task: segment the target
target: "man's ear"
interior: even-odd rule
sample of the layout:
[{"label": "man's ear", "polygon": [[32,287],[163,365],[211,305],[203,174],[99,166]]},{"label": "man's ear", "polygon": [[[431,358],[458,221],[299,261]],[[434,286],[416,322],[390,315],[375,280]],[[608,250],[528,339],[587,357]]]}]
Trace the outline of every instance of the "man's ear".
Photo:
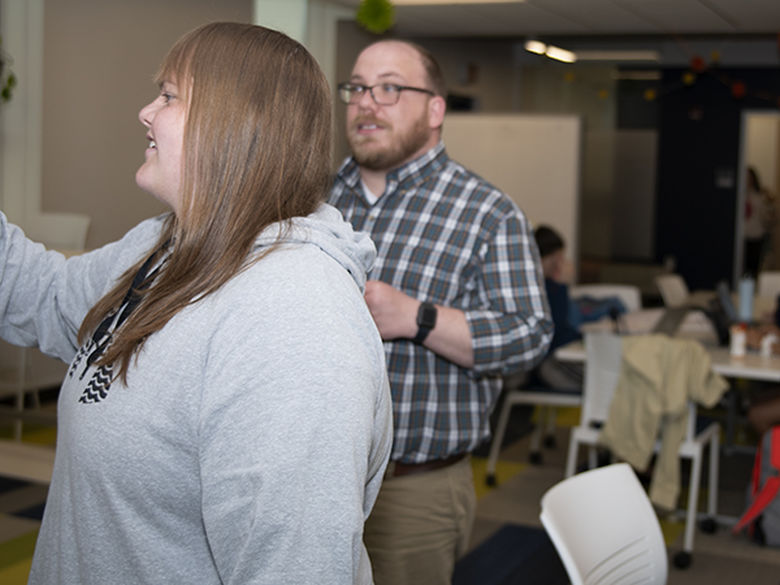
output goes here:
[{"label": "man's ear", "polygon": [[429,124],[432,129],[440,128],[443,124],[446,111],[446,100],[440,96],[434,96],[429,99],[428,107],[429,111]]}]

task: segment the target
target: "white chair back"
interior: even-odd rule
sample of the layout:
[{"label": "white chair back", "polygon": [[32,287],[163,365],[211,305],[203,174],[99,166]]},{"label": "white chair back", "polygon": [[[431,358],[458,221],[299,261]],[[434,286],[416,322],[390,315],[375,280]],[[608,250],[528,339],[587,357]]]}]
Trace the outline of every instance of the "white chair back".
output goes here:
[{"label": "white chair back", "polygon": [[585,335],[586,361],[585,375],[583,391],[583,400],[580,425],[593,427],[595,423],[603,423],[607,419],[611,402],[614,395],[621,369],[622,355],[622,338],[618,335],[605,332],[592,332]]},{"label": "white chair back", "polygon": [[641,310],[641,292],[638,286],[630,285],[598,283],[594,284],[575,285],[570,288],[570,297],[575,299],[585,296],[589,296],[595,298],[618,297],[623,302],[628,312]]},{"label": "white chair back", "polygon": [[667,554],[663,536],[656,515],[644,490],[630,466],[625,463],[618,463],[577,474],[556,484],[545,493],[541,501],[541,521],[560,556],[573,585],[598,585],[632,583],[647,585],[662,585],[666,583],[668,568]]},{"label": "white chair back", "polygon": [[[565,477],[574,477],[578,461],[578,452],[581,445],[589,446],[588,466],[592,469],[597,465],[595,447],[600,444],[601,427],[592,423],[604,423],[607,419],[620,375],[623,350],[623,340],[615,334],[602,332],[588,332],[585,338],[586,356],[585,379],[580,423],[571,429],[565,472]],[[707,506],[707,513],[712,522],[717,516],[717,490],[719,459],[719,424],[713,421],[697,432],[696,421],[696,403],[689,401],[686,433],[678,451],[679,457],[691,460],[683,542],[683,548],[673,557],[676,567],[684,568],[690,565],[693,546],[699,495],[701,488],[702,461],[705,447],[709,446],[709,460]],[[597,580],[587,580],[580,583],[602,583]],[[660,441],[655,444],[656,453],[661,448]],[[621,583],[625,581],[617,580],[609,583]]]},{"label": "white chair back", "polygon": [[689,301],[690,292],[685,281],[681,275],[673,273],[669,273],[659,275],[655,277],[655,283],[658,290],[666,307],[679,307],[684,305]]}]

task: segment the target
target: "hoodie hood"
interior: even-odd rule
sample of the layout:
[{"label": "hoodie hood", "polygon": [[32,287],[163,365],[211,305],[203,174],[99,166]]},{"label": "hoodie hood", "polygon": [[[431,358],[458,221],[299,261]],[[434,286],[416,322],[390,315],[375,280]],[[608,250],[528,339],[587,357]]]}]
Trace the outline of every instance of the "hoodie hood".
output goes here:
[{"label": "hoodie hood", "polygon": [[296,217],[287,222],[274,223],[262,231],[255,241],[255,251],[280,243],[295,245],[300,244],[315,245],[346,269],[363,292],[365,288],[366,275],[373,265],[376,257],[376,249],[374,243],[366,233],[354,231],[350,223],[344,220],[340,212],[332,206],[323,202],[314,213],[304,217]]}]

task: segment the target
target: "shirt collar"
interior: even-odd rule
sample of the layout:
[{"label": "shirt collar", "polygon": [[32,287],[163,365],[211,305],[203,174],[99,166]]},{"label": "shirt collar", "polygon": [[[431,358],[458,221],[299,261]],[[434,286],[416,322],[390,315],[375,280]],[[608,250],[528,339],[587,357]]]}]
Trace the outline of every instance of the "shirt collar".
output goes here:
[{"label": "shirt collar", "polygon": [[[386,177],[387,183],[386,192],[394,190],[401,184],[406,184],[410,187],[436,173],[445,165],[448,159],[443,142],[439,141],[436,145],[418,157],[388,172]],[[359,166],[351,155],[342,164],[337,174],[351,189],[362,190]]]}]

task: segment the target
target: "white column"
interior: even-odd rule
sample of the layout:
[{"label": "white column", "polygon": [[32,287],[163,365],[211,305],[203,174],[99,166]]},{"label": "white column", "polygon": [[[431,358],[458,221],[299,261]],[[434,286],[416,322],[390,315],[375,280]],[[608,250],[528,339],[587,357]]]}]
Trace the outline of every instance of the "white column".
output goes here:
[{"label": "white column", "polygon": [[43,58],[43,0],[1,0],[0,5],[0,33],[3,39],[3,50],[13,59],[12,68],[18,80],[10,102],[0,105],[0,156],[2,160],[2,208],[10,220],[23,225],[40,210],[41,192],[42,102]]},{"label": "white column", "polygon": [[354,19],[356,9],[326,0],[254,0],[254,23],[279,30],[304,44],[318,61],[331,85],[335,87],[337,34],[337,21]]},{"label": "white column", "polygon": [[355,20],[356,8],[352,8],[324,0],[309,0],[308,21],[308,30],[306,45],[309,50],[318,61],[332,87],[340,80],[336,80],[337,44],[337,26],[339,20]]},{"label": "white column", "polygon": [[254,13],[253,17],[254,23],[283,32],[292,38],[305,44],[307,31],[306,31],[308,8],[308,0],[254,0]]},{"label": "white column", "polygon": [[9,219],[24,229],[28,236],[49,246],[62,249],[77,250],[83,247],[89,220],[86,215],[67,213],[43,213],[42,208],[42,149],[43,135],[42,120],[43,100],[44,0],[1,0],[0,5],[0,32],[3,38],[3,48],[13,59],[13,70],[19,80],[10,102],[0,105],[0,162],[2,185],[2,209]]}]

